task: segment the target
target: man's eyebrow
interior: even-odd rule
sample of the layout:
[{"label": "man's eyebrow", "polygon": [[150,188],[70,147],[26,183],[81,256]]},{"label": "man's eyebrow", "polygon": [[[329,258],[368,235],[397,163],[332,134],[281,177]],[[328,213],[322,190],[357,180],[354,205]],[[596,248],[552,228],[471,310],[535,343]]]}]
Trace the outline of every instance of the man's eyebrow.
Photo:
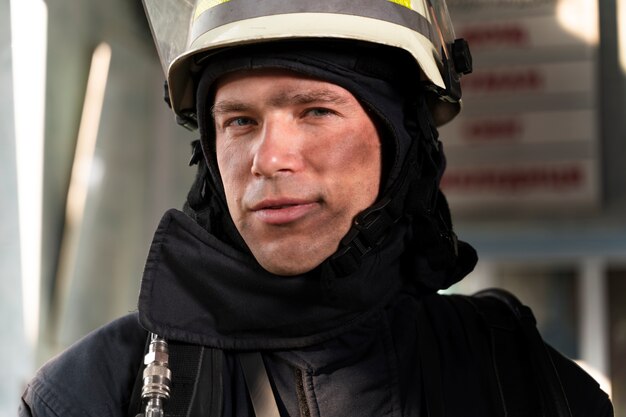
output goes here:
[{"label": "man's eyebrow", "polygon": [[223,100],[214,104],[211,108],[211,114],[214,118],[216,114],[239,112],[250,110],[251,106],[240,101],[234,100]]},{"label": "man's eyebrow", "polygon": [[[330,90],[323,89],[304,92],[300,92],[295,94],[289,91],[279,92],[274,94],[268,98],[269,105],[275,107],[282,107],[290,104],[303,105],[314,103],[345,104],[349,101],[345,96],[336,93]],[[211,112],[212,116],[219,114],[248,111],[254,106],[238,100],[230,100],[226,99],[215,103],[211,108]]]},{"label": "man's eyebrow", "polygon": [[270,104],[278,106],[288,104],[308,104],[316,102],[339,104],[344,104],[348,102],[348,99],[344,96],[336,93],[330,90],[322,89],[324,90],[315,90],[291,95],[289,94],[282,94],[275,97],[270,100]]}]

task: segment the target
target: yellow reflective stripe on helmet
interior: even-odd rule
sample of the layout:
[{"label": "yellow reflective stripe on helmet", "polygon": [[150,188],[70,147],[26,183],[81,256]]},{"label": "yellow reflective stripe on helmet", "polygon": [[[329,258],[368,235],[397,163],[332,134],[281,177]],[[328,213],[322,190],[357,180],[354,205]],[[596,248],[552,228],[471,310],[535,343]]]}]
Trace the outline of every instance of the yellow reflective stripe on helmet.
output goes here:
[{"label": "yellow reflective stripe on helmet", "polygon": [[[255,18],[275,15],[305,13],[328,13],[340,15],[350,15],[376,19],[403,26],[424,36],[434,44],[440,44],[430,22],[430,17],[424,8],[424,0],[416,0],[410,9],[396,1],[384,0],[362,0],[351,2],[343,0],[319,0],[315,1],[307,0],[228,0],[224,1],[216,0],[204,0],[198,6],[196,12],[198,16],[192,25],[189,41],[190,45],[201,35],[215,28],[228,24]],[[200,9],[200,5],[204,5],[203,10]],[[406,0],[401,3],[411,3]]]},{"label": "yellow reflective stripe on helmet", "polygon": [[389,1],[403,6],[407,8],[411,9],[411,0],[387,0]]},{"label": "yellow reflective stripe on helmet", "polygon": [[417,12],[424,16],[428,16],[426,11],[428,7],[427,6],[424,0],[386,0],[388,1],[405,7],[409,9]]}]

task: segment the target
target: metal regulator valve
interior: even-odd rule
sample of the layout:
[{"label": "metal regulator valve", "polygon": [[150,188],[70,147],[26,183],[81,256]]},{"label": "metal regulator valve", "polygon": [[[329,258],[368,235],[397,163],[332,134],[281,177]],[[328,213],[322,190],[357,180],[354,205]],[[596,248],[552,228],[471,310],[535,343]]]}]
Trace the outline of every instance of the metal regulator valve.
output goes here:
[{"label": "metal regulator valve", "polygon": [[144,413],[137,416],[150,417],[164,417],[164,402],[170,398],[171,377],[171,372],[168,366],[169,355],[168,344],[163,338],[151,332],[151,339],[148,351],[144,358],[144,363],[146,366],[143,372],[143,384],[141,397],[146,406]]}]

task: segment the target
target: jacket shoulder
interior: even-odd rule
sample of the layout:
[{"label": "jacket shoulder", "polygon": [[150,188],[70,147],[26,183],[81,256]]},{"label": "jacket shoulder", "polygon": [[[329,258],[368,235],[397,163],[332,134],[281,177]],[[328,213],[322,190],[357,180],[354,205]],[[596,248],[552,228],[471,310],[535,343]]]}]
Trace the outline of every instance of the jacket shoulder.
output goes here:
[{"label": "jacket shoulder", "polygon": [[[544,341],[536,328],[536,322],[531,310],[510,293],[497,289],[488,289],[471,296],[461,296],[457,295],[445,297],[445,304],[452,305],[459,316],[471,338],[478,335],[489,340],[489,349],[482,351],[490,357],[486,361],[492,364],[495,377],[492,381],[499,398],[505,402],[500,406],[504,409],[514,404],[520,404],[520,392],[525,391],[530,387],[529,395],[536,391],[540,399],[541,407],[547,415],[578,417],[594,416],[603,417],[613,417],[613,409],[609,398],[600,388],[598,383],[573,361],[561,354]],[[442,309],[441,300],[432,308]],[[479,326],[469,325],[473,321]]]},{"label": "jacket shoulder", "polygon": [[614,413],[612,404],[607,394],[601,390],[599,384],[588,374],[574,362],[557,351],[550,346],[547,346],[549,352],[553,363],[559,375],[573,417],[585,417],[589,416],[608,417],[613,417]]},{"label": "jacket shoulder", "polygon": [[28,384],[22,398],[19,415],[25,417],[71,416],[116,417],[126,415],[133,385],[141,364],[147,333],[140,325],[136,312],[122,317],[94,331],[45,364]]}]

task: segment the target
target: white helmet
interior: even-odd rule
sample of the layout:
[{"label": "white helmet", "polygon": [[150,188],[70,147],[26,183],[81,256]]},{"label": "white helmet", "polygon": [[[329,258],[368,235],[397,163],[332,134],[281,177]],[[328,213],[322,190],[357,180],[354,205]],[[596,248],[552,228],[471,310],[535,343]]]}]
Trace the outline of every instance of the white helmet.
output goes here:
[{"label": "white helmet", "polygon": [[471,72],[471,58],[466,41],[455,38],[445,0],[315,0],[143,0],[145,8],[169,87],[170,104],[181,124],[193,127],[196,123],[194,73],[199,70],[196,60],[199,55],[204,57],[211,52],[240,45],[290,39],[350,39],[401,48],[411,54],[421,70],[416,76],[416,82],[424,82],[437,98],[432,105],[433,117],[437,126],[446,123],[460,112],[460,75]]}]

